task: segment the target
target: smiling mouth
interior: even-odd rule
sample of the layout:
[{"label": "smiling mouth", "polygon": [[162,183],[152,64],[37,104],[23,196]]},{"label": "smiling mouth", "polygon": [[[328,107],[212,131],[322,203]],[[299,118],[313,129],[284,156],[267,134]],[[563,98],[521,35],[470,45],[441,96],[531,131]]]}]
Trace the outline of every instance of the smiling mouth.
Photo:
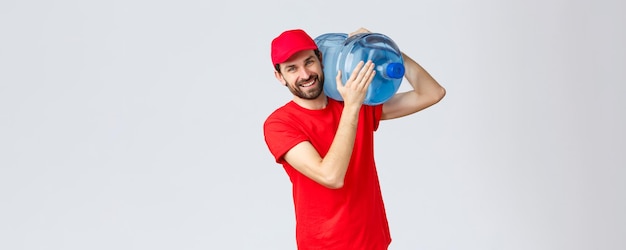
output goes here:
[{"label": "smiling mouth", "polygon": [[305,83],[300,84],[301,87],[309,87],[315,84],[317,79],[316,77],[313,77],[307,81],[303,82]]}]

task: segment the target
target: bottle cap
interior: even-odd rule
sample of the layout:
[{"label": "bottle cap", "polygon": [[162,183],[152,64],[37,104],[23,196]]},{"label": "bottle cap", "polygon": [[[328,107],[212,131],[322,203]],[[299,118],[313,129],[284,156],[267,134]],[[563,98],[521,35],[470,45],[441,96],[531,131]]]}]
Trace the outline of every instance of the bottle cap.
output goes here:
[{"label": "bottle cap", "polygon": [[389,78],[398,79],[402,78],[404,76],[405,70],[405,69],[402,63],[389,63],[387,66],[385,73]]}]

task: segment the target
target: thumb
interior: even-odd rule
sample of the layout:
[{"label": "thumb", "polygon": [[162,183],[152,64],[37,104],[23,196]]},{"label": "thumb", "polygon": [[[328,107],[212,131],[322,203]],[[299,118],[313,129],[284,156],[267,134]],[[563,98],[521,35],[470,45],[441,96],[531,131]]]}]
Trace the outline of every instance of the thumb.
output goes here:
[{"label": "thumb", "polygon": [[339,88],[343,87],[343,83],[341,81],[341,70],[338,70],[337,74],[336,79],[337,88]]}]

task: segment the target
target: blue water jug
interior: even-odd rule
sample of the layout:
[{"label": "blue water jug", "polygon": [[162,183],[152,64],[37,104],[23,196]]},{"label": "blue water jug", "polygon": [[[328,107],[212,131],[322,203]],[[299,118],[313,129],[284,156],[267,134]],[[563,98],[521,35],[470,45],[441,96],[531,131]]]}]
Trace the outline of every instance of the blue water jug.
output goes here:
[{"label": "blue water jug", "polygon": [[392,97],[399,89],[405,70],[402,55],[398,47],[393,40],[383,34],[377,33],[361,33],[348,37],[348,34],[342,33],[327,33],[319,36],[314,39],[319,49],[322,53],[322,62],[324,66],[323,72],[325,76],[324,91],[327,96],[338,101],[344,101],[336,88],[336,80],[337,71],[341,69],[342,75],[341,80],[345,84],[356,65],[361,61],[366,62],[371,59],[375,65],[376,74],[368,90],[363,103],[367,105],[376,105],[384,103]]}]

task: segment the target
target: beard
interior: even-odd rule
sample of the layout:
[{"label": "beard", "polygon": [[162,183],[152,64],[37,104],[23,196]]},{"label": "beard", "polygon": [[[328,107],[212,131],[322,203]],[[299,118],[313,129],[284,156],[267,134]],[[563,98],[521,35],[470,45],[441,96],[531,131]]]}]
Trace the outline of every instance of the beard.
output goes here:
[{"label": "beard", "polygon": [[[318,98],[321,94],[323,90],[324,81],[324,77],[316,74],[311,76],[307,79],[301,80],[292,85],[288,81],[286,86],[287,86],[291,93],[298,97],[303,99],[312,100]],[[317,82],[314,87],[307,90],[308,91],[304,91],[299,87],[304,83],[310,81],[310,80],[315,79]]]}]

